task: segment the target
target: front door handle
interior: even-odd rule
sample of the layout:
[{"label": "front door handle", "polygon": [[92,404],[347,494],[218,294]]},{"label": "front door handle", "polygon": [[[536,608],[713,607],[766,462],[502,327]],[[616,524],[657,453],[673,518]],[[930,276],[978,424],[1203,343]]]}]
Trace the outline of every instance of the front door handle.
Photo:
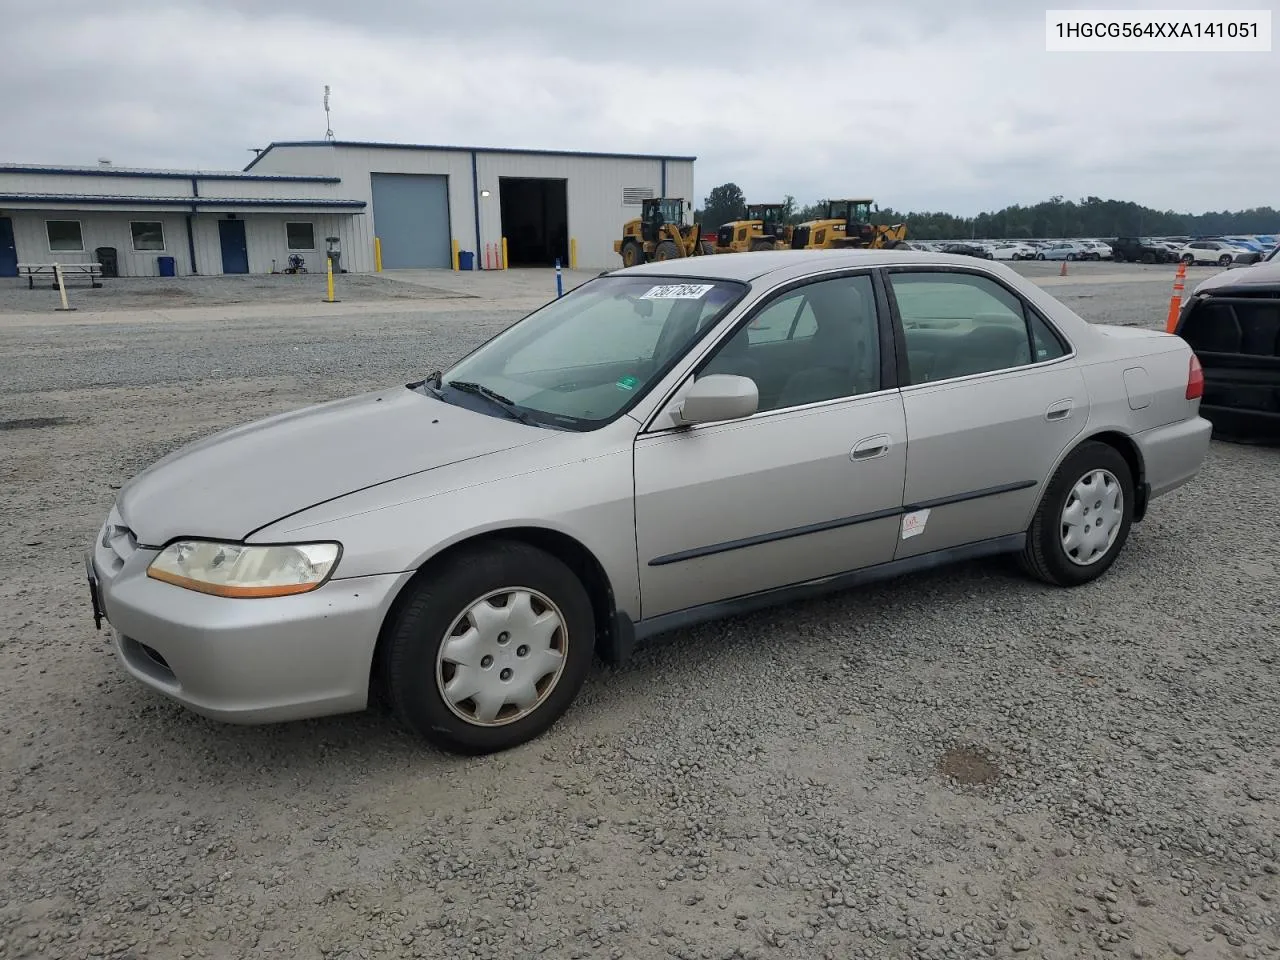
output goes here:
[{"label": "front door handle", "polygon": [[1049,421],[1054,421],[1068,419],[1072,413],[1073,405],[1073,399],[1067,398],[1056,402],[1048,407],[1045,414],[1045,419]]},{"label": "front door handle", "polygon": [[859,441],[853,448],[849,457],[853,460],[865,460],[883,456],[888,452],[891,438],[887,435],[879,435]]}]

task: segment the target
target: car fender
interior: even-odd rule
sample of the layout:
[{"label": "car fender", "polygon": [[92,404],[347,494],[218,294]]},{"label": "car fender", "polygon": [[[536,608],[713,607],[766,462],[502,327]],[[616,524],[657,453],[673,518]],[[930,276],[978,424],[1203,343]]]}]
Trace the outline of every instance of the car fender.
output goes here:
[{"label": "car fender", "polygon": [[356,492],[301,512],[258,531],[251,540],[265,542],[332,539],[344,544],[337,578],[350,578],[416,570],[455,545],[473,538],[513,529],[545,530],[573,539],[595,558],[611,584],[619,612],[639,616],[639,574],[635,544],[633,445],[637,424],[626,417],[590,433],[563,433],[556,441],[531,445],[526,456],[459,464]]}]

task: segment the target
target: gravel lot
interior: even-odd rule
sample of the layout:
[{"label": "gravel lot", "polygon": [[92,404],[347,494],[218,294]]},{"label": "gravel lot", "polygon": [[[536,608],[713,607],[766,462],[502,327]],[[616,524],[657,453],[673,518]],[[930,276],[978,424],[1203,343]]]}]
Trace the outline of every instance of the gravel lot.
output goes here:
[{"label": "gravel lot", "polygon": [[[75,314],[0,328],[0,477],[6,549],[0,557],[0,957],[526,957],[691,958],[1280,957],[1280,677],[1275,656],[1280,624],[1280,450],[1215,443],[1201,478],[1157,504],[1104,580],[1070,593],[1025,581],[1001,562],[974,564],[677,633],[623,669],[597,668],[572,712],[542,740],[497,757],[459,761],[427,750],[375,713],[266,728],[221,727],[192,716],[127,680],[89,620],[80,555],[126,477],[181,443],[249,418],[412,378],[445,364],[520,315],[423,299],[423,309],[197,322],[77,322]],[[1090,320],[1160,325],[1172,270],[1142,268],[1071,264],[1072,282],[1048,287]],[[1023,272],[1056,281],[1057,265],[1026,264]]]}]

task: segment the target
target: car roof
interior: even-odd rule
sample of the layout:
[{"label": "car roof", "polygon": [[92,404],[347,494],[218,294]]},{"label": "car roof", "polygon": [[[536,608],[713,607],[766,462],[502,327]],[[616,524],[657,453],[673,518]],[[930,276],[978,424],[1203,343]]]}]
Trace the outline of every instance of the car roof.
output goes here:
[{"label": "car roof", "polygon": [[851,249],[847,250],[781,251],[763,251],[708,255],[651,262],[635,267],[606,271],[607,275],[653,275],[750,282],[774,274],[801,274],[814,270],[831,270],[899,264],[973,265],[973,259],[967,256],[905,249],[874,250]]}]

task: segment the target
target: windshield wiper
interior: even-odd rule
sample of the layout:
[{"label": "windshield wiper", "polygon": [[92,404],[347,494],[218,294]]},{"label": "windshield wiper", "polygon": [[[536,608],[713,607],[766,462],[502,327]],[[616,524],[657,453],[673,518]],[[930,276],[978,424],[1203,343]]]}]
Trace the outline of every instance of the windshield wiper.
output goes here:
[{"label": "windshield wiper", "polygon": [[442,371],[436,370],[420,383],[435,396],[439,399],[442,395]]},{"label": "windshield wiper", "polygon": [[446,385],[450,388],[483,397],[506,412],[511,418],[529,425],[538,425],[537,421],[526,413],[520,410],[512,400],[484,385],[476,382],[466,381],[449,381]]}]

